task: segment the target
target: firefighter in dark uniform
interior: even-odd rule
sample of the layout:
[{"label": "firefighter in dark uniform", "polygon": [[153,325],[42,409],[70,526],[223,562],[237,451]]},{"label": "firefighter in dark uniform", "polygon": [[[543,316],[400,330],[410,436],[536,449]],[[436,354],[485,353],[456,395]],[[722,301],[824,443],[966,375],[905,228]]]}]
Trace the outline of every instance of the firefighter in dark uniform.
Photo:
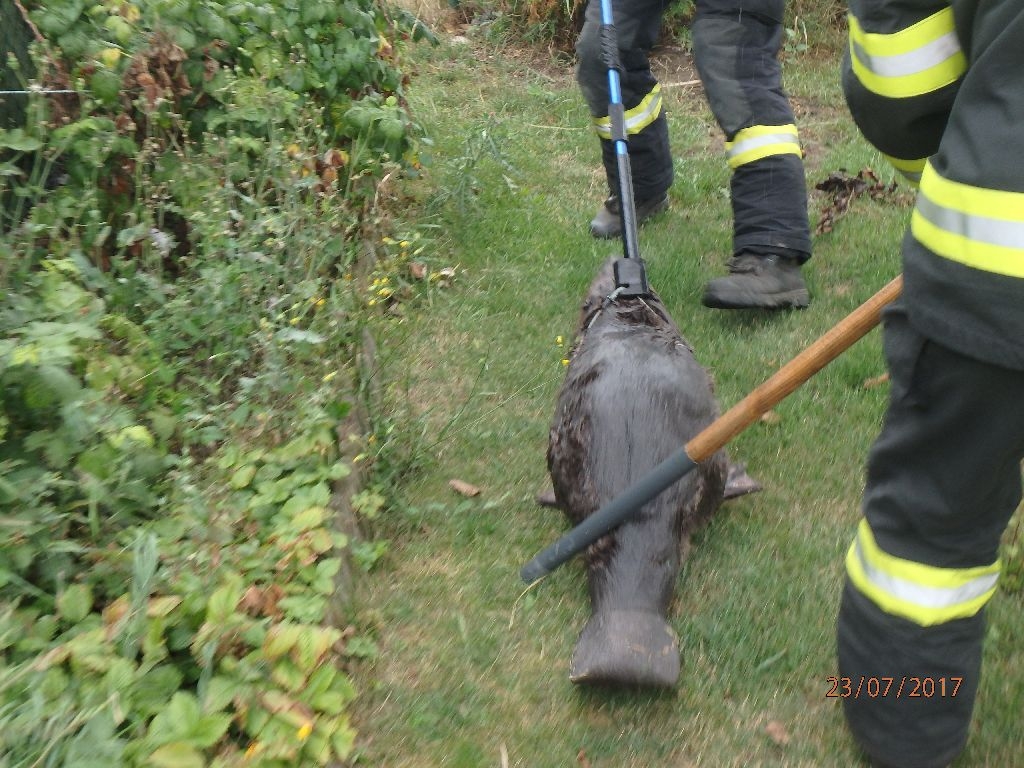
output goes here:
[{"label": "firefighter in dark uniform", "polygon": [[838,659],[845,717],[856,740],[878,765],[921,768],[947,765],[964,749],[979,681],[987,604],[995,591],[1000,570],[999,539],[1021,498],[1021,461],[1024,456],[1024,6],[1017,0],[964,0],[951,3],[905,0],[849,0],[849,44],[842,80],[852,115],[863,132],[920,189],[903,246],[904,296],[885,315],[884,346],[891,377],[890,401],[883,428],[869,455],[862,518],[845,561],[846,577],[837,623]]},{"label": "firefighter in dark uniform", "polygon": [[[792,110],[783,88],[778,55],[782,41],[784,0],[696,0],[696,14],[691,27],[695,60],[710,106],[726,138],[726,155],[730,167],[734,232],[728,276],[711,281],[705,291],[704,304],[720,308],[776,308],[808,306],[809,296],[800,269],[811,253],[805,178],[801,150]],[[651,71],[647,53],[657,41],[666,0],[612,0],[613,16],[622,66],[621,85],[638,223],[668,207],[667,192],[673,180],[673,165],[660,86]],[[578,59],[577,78],[599,134],[610,195],[590,224],[595,237],[616,237],[620,232],[617,170],[608,114],[609,99],[607,66],[601,57],[599,29],[601,21],[600,0],[590,0],[577,46]]]}]

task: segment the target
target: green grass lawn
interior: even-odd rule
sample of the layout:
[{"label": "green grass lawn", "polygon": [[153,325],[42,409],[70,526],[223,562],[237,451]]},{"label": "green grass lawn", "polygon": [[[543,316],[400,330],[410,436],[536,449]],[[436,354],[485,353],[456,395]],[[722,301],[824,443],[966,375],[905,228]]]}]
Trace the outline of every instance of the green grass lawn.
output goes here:
[{"label": "green grass lawn", "polygon": [[[433,157],[407,219],[432,226],[431,266],[458,266],[453,286],[410,310],[385,333],[383,369],[397,413],[416,416],[408,431],[422,430],[423,469],[403,480],[400,502],[379,522],[376,533],[392,540],[389,553],[365,582],[359,599],[362,621],[375,630],[380,653],[357,671],[362,764],[377,766],[649,767],[654,766],[852,766],[864,764],[844,728],[838,700],[825,697],[834,670],[834,625],[844,556],[858,518],[864,459],[884,413],[887,385],[865,385],[885,372],[878,331],[873,332],[733,442],[729,450],[765,487],[764,492],[727,503],[696,541],[680,575],[671,619],[681,639],[683,672],[677,691],[661,694],[576,689],[568,680],[569,655],[589,611],[584,569],[574,560],[524,595],[518,568],[567,528],[561,514],[536,507],[532,498],[547,482],[544,454],[564,355],[584,290],[597,266],[620,246],[591,239],[586,225],[605,192],[596,143],[569,66],[537,65],[503,56],[501,45],[418,48],[411,92],[414,113],[434,138]],[[677,168],[670,209],[641,230],[640,243],[651,281],[714,379],[722,409],[732,405],[896,275],[909,197],[858,198],[832,232],[815,237],[815,254],[805,271],[813,298],[809,310],[779,314],[714,312],[699,305],[704,282],[725,272],[731,228],[721,137],[697,85],[665,88]],[[1024,624],[1021,591],[1004,591],[992,602],[986,668],[968,751],[957,765],[1018,766],[1024,739],[1018,716],[1024,701],[1024,673],[1016,663]],[[875,168],[885,182],[892,174],[847,120],[832,60],[807,56],[787,60],[787,84],[794,98],[807,155],[809,187],[841,169]],[[463,499],[447,485],[453,477],[479,486],[480,496]],[[812,227],[829,199],[811,191]]]}]

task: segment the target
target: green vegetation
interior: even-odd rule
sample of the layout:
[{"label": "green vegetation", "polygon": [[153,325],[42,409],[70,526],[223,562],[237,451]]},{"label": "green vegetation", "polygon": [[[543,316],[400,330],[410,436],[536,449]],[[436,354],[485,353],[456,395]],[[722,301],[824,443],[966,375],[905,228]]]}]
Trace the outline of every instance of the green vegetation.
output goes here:
[{"label": "green vegetation", "polygon": [[[395,46],[412,35],[370,1],[321,4],[175,2],[86,4],[69,0],[28,6],[44,39],[34,47],[41,82],[78,91],[73,97],[32,94],[26,125],[0,132],[0,645],[0,766],[257,766],[326,765],[350,755],[356,735],[347,712],[355,691],[345,666],[374,647],[349,626],[350,569],[372,567],[385,545],[354,539],[337,523],[338,508],[349,504],[340,484],[358,467],[386,469],[391,444],[373,399],[361,390],[356,361],[366,332],[389,306],[424,292],[427,281],[399,284],[411,254],[398,246],[366,250],[368,232],[392,232],[378,203],[382,183],[416,167],[419,136],[405,108]],[[370,515],[378,508],[364,498],[355,513]],[[354,414],[370,413],[370,424],[361,427]]]},{"label": "green vegetation", "polygon": [[[862,342],[734,442],[731,451],[766,487],[762,493],[730,503],[698,538],[679,580],[673,619],[684,652],[681,688],[668,694],[576,690],[567,680],[568,655],[588,610],[582,568],[573,562],[524,594],[518,567],[565,528],[561,516],[535,507],[533,495],[544,486],[547,430],[579,299],[596,266],[618,247],[590,239],[585,226],[605,191],[594,138],[568,63],[529,58],[517,40],[570,41],[574,5],[541,2],[518,8],[460,6],[470,44],[405,45],[431,35],[410,16],[366,1],[218,3],[202,0],[88,3],[61,0],[27,4],[45,39],[34,51],[41,83],[79,91],[72,99],[32,95],[27,125],[0,135],[0,767],[117,765],[168,768],[317,765],[416,766],[850,766],[859,762],[828,689],[841,561],[857,520],[861,467],[887,398],[877,334]],[[872,166],[883,179],[877,198],[858,197],[844,216],[827,193],[811,192],[812,218],[832,213],[807,272],[814,299],[808,311],[776,315],[708,313],[697,304],[704,281],[722,272],[731,232],[721,140],[685,59],[675,60],[664,91],[678,163],[671,210],[641,231],[651,279],[715,380],[723,407],[735,402],[894,275],[909,198],[850,125],[835,84],[838,3],[793,2],[784,53],[812,183]],[[1021,630],[1021,540],[1014,525],[1005,547],[1009,577],[992,607],[986,673],[966,764],[1011,765],[1019,752],[1024,683],[1010,653]],[[513,12],[535,25],[500,23]],[[349,507],[360,526],[338,522]]]},{"label": "green vegetation", "polygon": [[[410,106],[435,142],[434,162],[424,181],[449,203],[439,208],[417,182],[439,246],[459,268],[457,283],[384,337],[385,347],[403,350],[388,361],[386,379],[402,383],[401,396],[428,418],[428,460],[374,527],[393,542],[360,596],[361,614],[381,650],[354,675],[362,696],[354,703],[363,764],[377,766],[593,766],[784,766],[826,768],[865,765],[844,728],[838,699],[825,698],[835,669],[834,626],[845,554],[858,518],[864,459],[878,429],[888,394],[878,332],[871,334],[733,442],[730,453],[766,486],[763,492],[728,503],[699,537],[680,576],[672,616],[684,653],[679,690],[665,694],[576,689],[568,680],[569,656],[589,610],[584,571],[577,559],[526,593],[517,575],[521,565],[566,529],[561,514],[536,507],[533,496],[545,486],[547,433],[579,302],[597,266],[620,246],[591,239],[586,225],[605,192],[596,143],[568,65],[492,54],[485,39],[480,49],[466,45],[416,50],[417,83]],[[651,279],[704,365],[711,370],[722,407],[733,404],[895,276],[912,194],[902,186],[887,192],[894,175],[851,125],[838,91],[835,58],[811,51],[787,59],[787,83],[794,96],[807,161],[812,225],[835,208],[832,195],[812,188],[832,174],[873,168],[880,178],[878,199],[864,194],[815,239],[815,255],[806,270],[814,301],[808,311],[779,314],[709,312],[698,304],[705,281],[724,272],[731,232],[722,139],[686,64],[661,51],[665,91],[677,167],[670,210],[641,229],[640,244]],[[961,765],[1011,765],[1022,745],[1015,715],[1024,700],[1024,683],[1012,644],[1023,628],[1019,581],[1008,580],[991,606],[986,668],[971,743]],[[460,207],[451,198],[456,168],[468,189]],[[477,487],[480,495],[465,498],[448,485],[455,478]],[[1019,535],[1010,528],[1006,557],[1019,562]]]}]

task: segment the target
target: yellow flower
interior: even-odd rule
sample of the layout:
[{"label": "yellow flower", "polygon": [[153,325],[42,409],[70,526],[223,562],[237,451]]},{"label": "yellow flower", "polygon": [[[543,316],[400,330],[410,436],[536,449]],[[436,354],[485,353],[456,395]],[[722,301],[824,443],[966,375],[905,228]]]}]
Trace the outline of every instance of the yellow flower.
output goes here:
[{"label": "yellow flower", "polygon": [[300,322],[300,318],[298,317],[294,317],[289,321],[291,325],[296,325]]},{"label": "yellow flower", "polygon": [[381,241],[383,243],[389,245],[393,245],[396,241],[390,237],[386,236],[384,236]]},{"label": "yellow flower", "polygon": [[378,295],[384,298],[390,297],[393,293],[393,289],[389,287],[383,287],[378,290]]},{"label": "yellow flower", "polygon": [[409,240],[403,240],[399,242],[399,244],[400,248],[404,249],[408,248],[409,244]]},{"label": "yellow flower", "polygon": [[371,299],[368,301],[368,305],[371,306],[375,306],[377,302],[377,300],[375,299]]},{"label": "yellow flower", "polygon": [[334,379],[339,371],[334,370],[330,372],[323,376],[322,382],[328,382]]},{"label": "yellow flower", "polygon": [[313,725],[309,722],[305,722],[297,731],[297,736],[300,741],[303,741],[307,739],[311,733],[313,729]]},{"label": "yellow flower", "polygon": [[558,335],[555,340],[556,345],[560,347],[562,347],[564,343],[564,341],[563,336],[559,335]]},{"label": "yellow flower", "polygon": [[569,363],[570,362],[568,358],[564,358],[560,361],[563,366],[567,366]]},{"label": "yellow flower", "polygon": [[319,308],[323,306],[326,302],[324,298],[320,298],[315,301],[315,306]]}]

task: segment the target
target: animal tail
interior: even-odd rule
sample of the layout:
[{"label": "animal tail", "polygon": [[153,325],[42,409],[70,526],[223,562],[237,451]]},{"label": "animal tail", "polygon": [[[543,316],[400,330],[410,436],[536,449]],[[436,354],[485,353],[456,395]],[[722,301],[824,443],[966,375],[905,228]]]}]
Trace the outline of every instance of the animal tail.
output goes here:
[{"label": "animal tail", "polygon": [[671,688],[677,683],[680,670],[679,646],[676,634],[661,616],[652,612],[608,611],[593,615],[580,634],[570,663],[570,680],[575,683],[612,684]]}]

